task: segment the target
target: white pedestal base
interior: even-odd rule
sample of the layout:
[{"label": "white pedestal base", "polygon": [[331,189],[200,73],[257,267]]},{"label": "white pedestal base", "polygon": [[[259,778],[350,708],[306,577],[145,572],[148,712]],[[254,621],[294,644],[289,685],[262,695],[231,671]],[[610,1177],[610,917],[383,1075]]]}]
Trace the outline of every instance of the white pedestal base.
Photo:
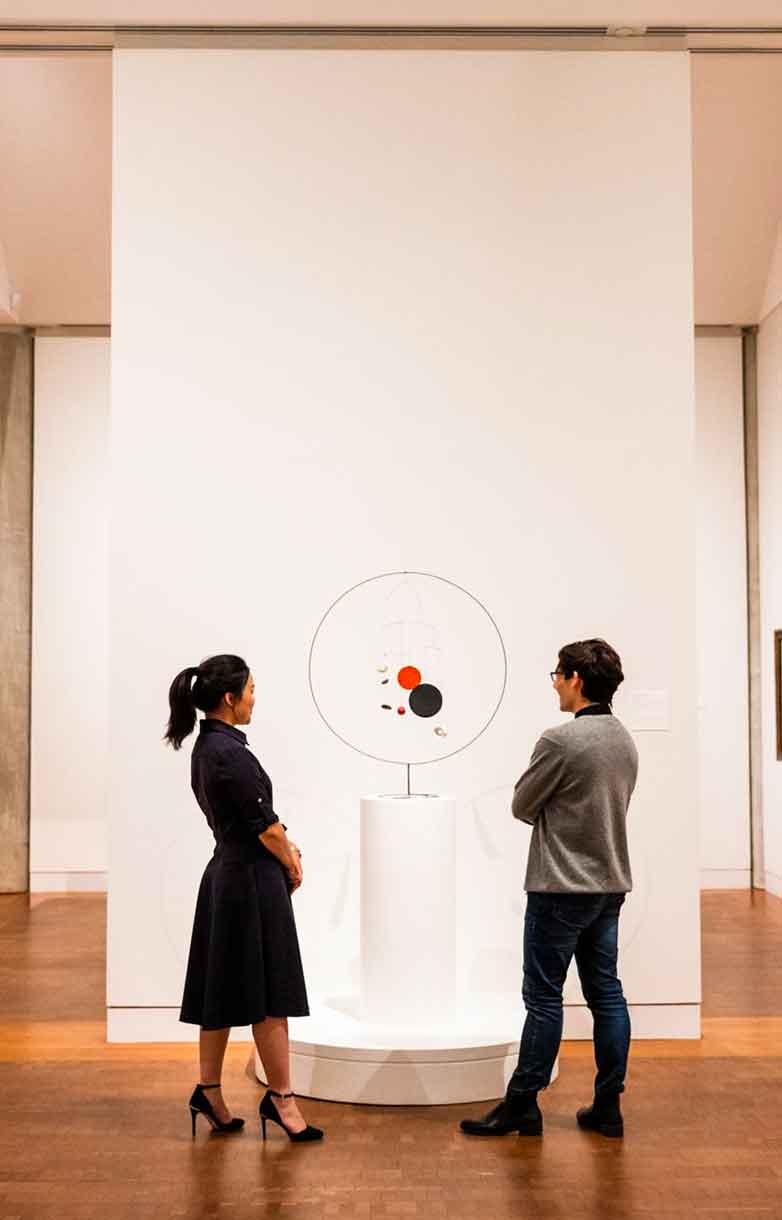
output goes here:
[{"label": "white pedestal base", "polygon": [[[361,800],[361,983],[358,993],[311,1003],[311,1017],[290,1021],[292,1088],[299,1094],[326,1100],[381,1105],[426,1105],[489,1101],[501,1097],[517,1061],[522,1015],[520,994],[480,995],[463,1001],[457,997],[454,916],[457,901],[454,872],[456,804],[451,798],[415,795],[407,797],[368,797]],[[263,1079],[261,1066],[256,1056],[256,1073]]]},{"label": "white pedestal base", "polygon": [[[292,1087],[299,1095],[342,1102],[384,1105],[431,1105],[486,1101],[501,1097],[517,1061],[523,1011],[518,993],[478,998],[481,1008],[434,1030],[367,1023],[361,1019],[358,995],[312,1004],[311,1017],[290,1020]],[[256,1056],[256,1072],[260,1080],[264,1079],[262,1068]]]}]

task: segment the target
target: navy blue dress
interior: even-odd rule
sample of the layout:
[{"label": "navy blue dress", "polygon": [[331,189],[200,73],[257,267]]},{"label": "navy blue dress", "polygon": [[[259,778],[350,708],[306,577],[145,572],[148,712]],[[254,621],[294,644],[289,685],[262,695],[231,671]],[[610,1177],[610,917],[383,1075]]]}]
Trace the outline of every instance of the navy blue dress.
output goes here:
[{"label": "navy blue dress", "polygon": [[216,847],[202,877],[196,907],[180,1020],[209,1030],[253,1024],[267,1017],[308,1016],[307,996],[287,876],[279,860],[260,842],[259,835],[279,820],[274,810],[271,780],[247,746],[243,732],[219,720],[204,719],[192,754],[191,781],[194,794],[215,836]]}]

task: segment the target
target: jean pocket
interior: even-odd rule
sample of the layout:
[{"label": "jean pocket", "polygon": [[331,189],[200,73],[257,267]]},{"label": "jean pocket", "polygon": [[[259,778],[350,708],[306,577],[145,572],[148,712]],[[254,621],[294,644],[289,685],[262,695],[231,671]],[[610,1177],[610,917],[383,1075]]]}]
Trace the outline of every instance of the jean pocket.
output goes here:
[{"label": "jean pocket", "polygon": [[557,921],[573,929],[581,930],[587,927],[594,919],[601,899],[591,895],[587,896],[573,895],[557,901],[553,904],[552,915]]}]

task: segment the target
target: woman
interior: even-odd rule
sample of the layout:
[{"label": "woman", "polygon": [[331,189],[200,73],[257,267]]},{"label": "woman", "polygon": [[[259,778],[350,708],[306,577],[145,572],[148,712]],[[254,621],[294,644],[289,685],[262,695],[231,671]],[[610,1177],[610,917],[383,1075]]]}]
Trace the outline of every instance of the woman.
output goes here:
[{"label": "woman", "polygon": [[245,1120],[231,1116],[221,1093],[222,1066],[231,1026],[250,1025],[269,1087],[259,1107],[264,1139],[267,1119],[280,1125],[293,1142],[322,1139],[322,1131],[305,1123],[290,1087],[288,1016],[308,1016],[307,998],[290,895],[302,882],[301,856],[273,810],[271,781],[249,749],[238,726],[250,724],[255,699],[253,678],[244,660],[234,655],[217,655],[176,675],[169,690],[170,718],[164,739],[177,750],[196,725],[196,708],[204,712],[191,760],[191,787],[215,837],[216,849],[203,875],[198,895],[180,1020],[200,1026],[200,1081],[189,1101],[194,1136],[198,1113],[203,1114],[216,1132],[231,1133],[241,1129]]}]

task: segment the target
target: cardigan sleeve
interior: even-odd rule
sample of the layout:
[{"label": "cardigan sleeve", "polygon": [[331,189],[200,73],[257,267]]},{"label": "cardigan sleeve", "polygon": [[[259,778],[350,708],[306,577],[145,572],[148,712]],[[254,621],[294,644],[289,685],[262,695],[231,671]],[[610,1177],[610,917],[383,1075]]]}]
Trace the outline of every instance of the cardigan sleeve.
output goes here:
[{"label": "cardigan sleeve", "polygon": [[530,763],[527,769],[516,783],[512,803],[513,817],[533,825],[561,783],[564,770],[564,754],[560,746],[549,738],[543,735],[536,744]]}]

